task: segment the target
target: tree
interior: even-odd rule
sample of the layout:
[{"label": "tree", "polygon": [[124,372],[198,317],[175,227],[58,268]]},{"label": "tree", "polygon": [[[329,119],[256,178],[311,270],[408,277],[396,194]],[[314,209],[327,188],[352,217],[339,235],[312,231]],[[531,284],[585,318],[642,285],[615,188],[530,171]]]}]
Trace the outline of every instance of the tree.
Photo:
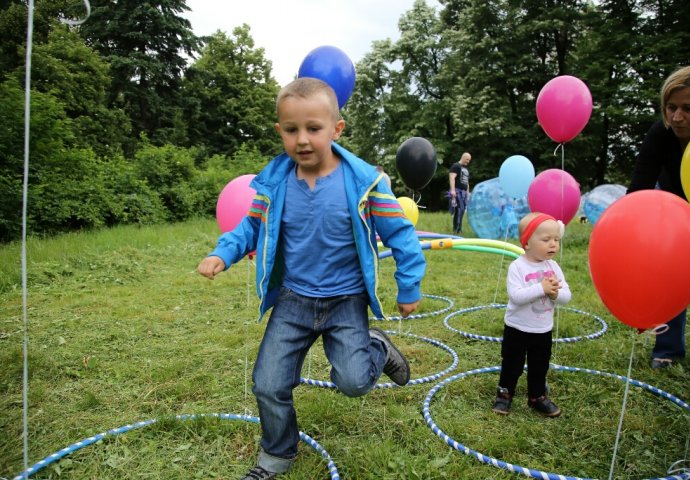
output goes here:
[{"label": "tree", "polygon": [[275,98],[278,92],[278,85],[271,75],[271,62],[265,59],[263,48],[256,49],[247,24],[234,28],[232,38],[220,31],[208,38],[199,58],[187,70],[184,82],[185,111],[184,116],[188,128],[187,133],[189,144],[206,147],[210,154],[224,154],[231,157],[241,145],[258,149],[263,155],[276,155],[280,150],[279,138],[273,127],[275,120]]},{"label": "tree", "polygon": [[112,81],[107,103],[108,108],[122,108],[131,118],[135,136],[144,131],[153,142],[162,143],[179,133],[174,131],[178,126],[177,117],[180,106],[181,79],[189,57],[193,57],[198,48],[198,40],[191,30],[191,24],[179,14],[188,10],[185,0],[120,0],[113,2],[106,0],[91,0],[92,12],[88,20],[79,27],[79,31],[89,44],[102,55],[110,65]]},{"label": "tree", "polygon": [[[108,109],[106,105],[107,94],[110,87],[109,67],[98,54],[88,47],[80,37],[63,25],[56,24],[49,34],[45,43],[40,43],[34,46],[32,60],[32,89],[49,94],[63,104],[66,115],[73,120],[72,125],[78,145],[92,149],[98,154],[104,157],[121,153],[126,145],[132,142],[130,137],[131,131],[129,120],[121,109]],[[15,74],[19,82],[23,78],[24,68],[16,69]]]}]

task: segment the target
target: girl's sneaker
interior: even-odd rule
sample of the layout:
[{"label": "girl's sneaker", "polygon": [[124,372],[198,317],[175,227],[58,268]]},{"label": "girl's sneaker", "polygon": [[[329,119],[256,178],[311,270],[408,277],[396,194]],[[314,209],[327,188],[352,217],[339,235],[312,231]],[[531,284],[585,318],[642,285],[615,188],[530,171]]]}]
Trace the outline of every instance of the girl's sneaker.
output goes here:
[{"label": "girl's sneaker", "polygon": [[511,406],[512,400],[512,396],[509,392],[507,388],[497,387],[497,393],[495,401],[492,408],[492,411],[499,414],[506,415],[508,414]]},{"label": "girl's sneaker", "polygon": [[535,399],[529,399],[528,402],[529,407],[537,411],[543,415],[547,417],[556,417],[560,415],[561,411],[559,407],[554,403],[546,396],[544,395]]}]

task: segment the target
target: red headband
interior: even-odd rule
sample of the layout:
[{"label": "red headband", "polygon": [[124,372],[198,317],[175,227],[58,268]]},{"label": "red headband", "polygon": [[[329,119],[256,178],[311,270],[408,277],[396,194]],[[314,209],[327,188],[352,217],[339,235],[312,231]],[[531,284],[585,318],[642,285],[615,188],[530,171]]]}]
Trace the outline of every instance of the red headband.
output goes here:
[{"label": "red headband", "polygon": [[520,237],[520,241],[523,248],[527,245],[528,241],[532,235],[539,225],[545,221],[550,220],[557,220],[552,216],[547,214],[539,213],[530,221]]}]

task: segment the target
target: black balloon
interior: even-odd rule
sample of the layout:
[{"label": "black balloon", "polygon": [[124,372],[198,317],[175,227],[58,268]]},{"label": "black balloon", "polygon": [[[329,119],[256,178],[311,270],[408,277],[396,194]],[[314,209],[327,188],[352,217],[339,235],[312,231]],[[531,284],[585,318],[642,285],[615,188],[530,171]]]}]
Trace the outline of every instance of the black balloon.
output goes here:
[{"label": "black balloon", "polygon": [[428,184],[435,173],[437,166],[437,159],[435,150],[432,144],[424,138],[420,137],[411,137],[403,142],[398,149],[396,155],[396,168],[405,185],[409,188],[416,191],[420,190]]}]

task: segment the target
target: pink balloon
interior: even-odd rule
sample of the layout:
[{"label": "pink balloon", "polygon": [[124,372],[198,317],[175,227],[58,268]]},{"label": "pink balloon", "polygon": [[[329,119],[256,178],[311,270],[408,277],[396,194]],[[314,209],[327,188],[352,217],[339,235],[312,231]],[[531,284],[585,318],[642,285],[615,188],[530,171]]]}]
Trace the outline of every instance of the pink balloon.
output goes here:
[{"label": "pink balloon", "polygon": [[232,230],[238,225],[249,210],[256,191],[249,186],[256,175],[252,174],[248,174],[237,177],[231,181],[224,187],[219,196],[216,207],[216,217],[219,228],[224,233]]},{"label": "pink balloon", "polygon": [[538,120],[546,134],[553,140],[559,143],[569,142],[581,132],[588,122],[592,111],[592,97],[587,85],[575,76],[562,75],[554,78],[545,84],[538,96],[536,103],[536,112]]},{"label": "pink balloon", "polygon": [[579,207],[581,196],[580,187],[576,180],[568,173],[563,170],[557,169],[548,169],[538,174],[531,183],[528,192],[528,203],[531,211],[545,213],[551,215],[555,218],[567,224],[575,215]]}]

